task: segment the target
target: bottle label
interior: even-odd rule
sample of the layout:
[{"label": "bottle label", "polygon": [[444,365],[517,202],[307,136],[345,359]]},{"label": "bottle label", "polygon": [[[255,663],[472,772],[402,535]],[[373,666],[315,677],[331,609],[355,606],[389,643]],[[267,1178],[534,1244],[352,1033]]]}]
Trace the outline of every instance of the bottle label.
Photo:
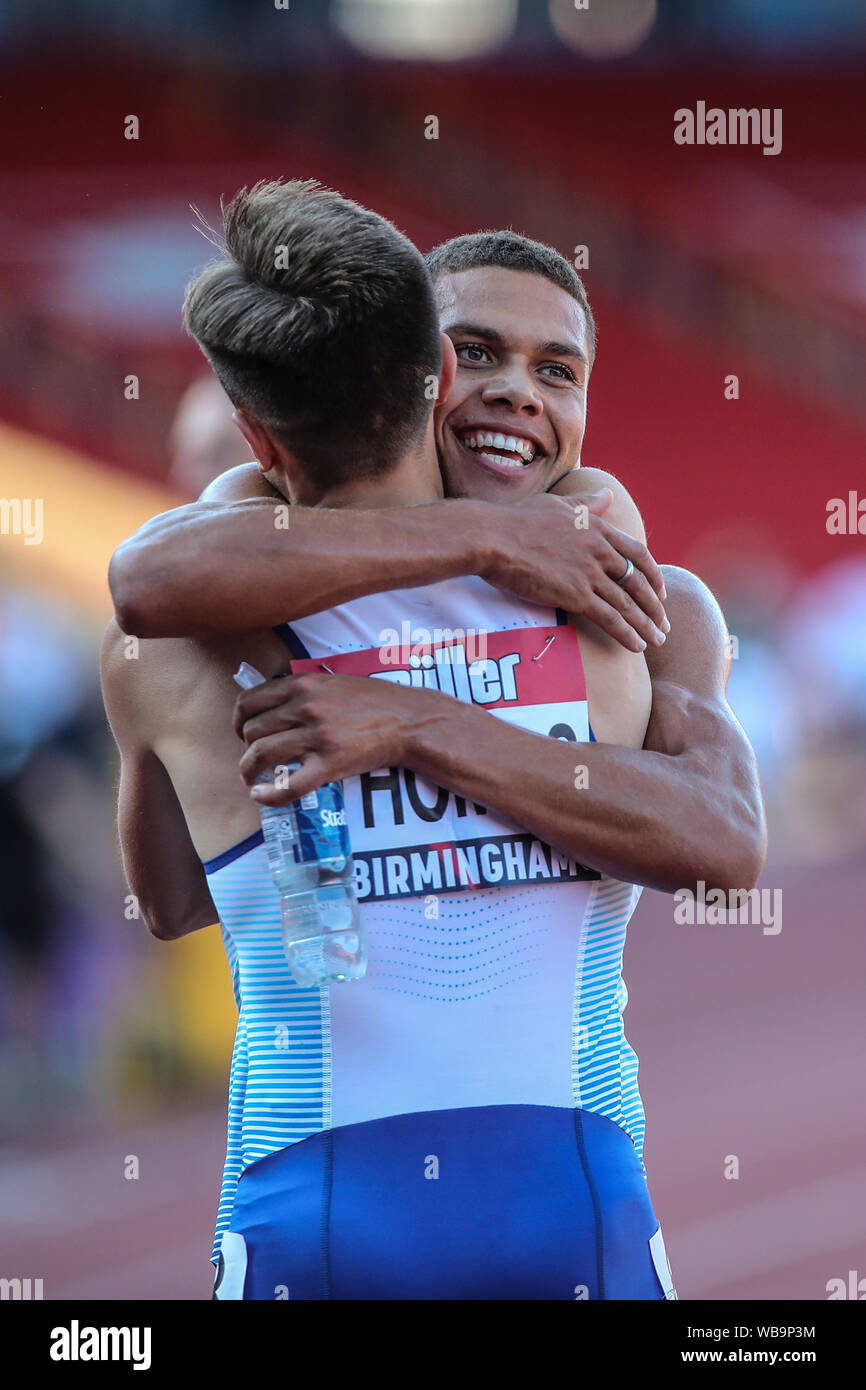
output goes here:
[{"label": "bottle label", "polygon": [[272,873],[279,870],[287,859],[297,861],[297,855],[295,851],[296,836],[294,820],[294,809],[287,806],[279,816],[269,816],[263,819],[263,837],[269,865]]},{"label": "bottle label", "polygon": [[320,789],[318,795],[314,795],[315,807],[309,808],[304,804],[309,798],[303,798],[295,807],[298,837],[297,846],[299,861],[308,863],[320,861],[347,860],[351,854],[346,813],[343,801],[342,788],[338,782]]}]

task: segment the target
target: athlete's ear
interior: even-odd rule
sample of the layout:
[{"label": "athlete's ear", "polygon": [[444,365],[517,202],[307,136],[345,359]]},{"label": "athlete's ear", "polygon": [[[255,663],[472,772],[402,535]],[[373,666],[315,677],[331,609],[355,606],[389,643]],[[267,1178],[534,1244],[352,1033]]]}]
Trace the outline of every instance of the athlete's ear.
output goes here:
[{"label": "athlete's ear", "polygon": [[442,364],[440,370],[436,405],[442,404],[449,394],[455,380],[457,362],[455,349],[452,341],[447,334],[441,333]]},{"label": "athlete's ear", "polygon": [[249,445],[263,474],[267,474],[280,460],[280,454],[277,445],[266,428],[242,409],[233,411],[233,420]]}]

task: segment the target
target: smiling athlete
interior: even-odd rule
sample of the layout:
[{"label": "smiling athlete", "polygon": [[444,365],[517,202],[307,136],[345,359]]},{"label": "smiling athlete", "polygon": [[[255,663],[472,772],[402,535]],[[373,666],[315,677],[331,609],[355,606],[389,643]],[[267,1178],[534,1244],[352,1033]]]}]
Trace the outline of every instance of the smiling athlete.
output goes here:
[{"label": "smiling athlete", "polygon": [[434,251],[427,260],[436,282],[441,328],[453,342],[459,367],[453,389],[436,414],[436,436],[441,468],[449,497],[481,497],[494,502],[514,502],[547,489],[579,467],[586,420],[587,387],[595,348],[595,330],[583,304],[574,294],[571,268],[548,253],[555,277],[535,273],[530,283],[521,267],[527,254],[518,237],[489,233],[490,250],[498,248],[500,261],[511,247],[516,270],[501,264],[485,265],[485,233],[477,237],[460,238]]},{"label": "smiling athlete", "polygon": [[[723,627],[714,609],[697,645],[692,702],[673,696],[655,731],[660,750],[640,751],[650,711],[644,659],[626,650],[665,617],[643,573],[657,578],[643,544],[587,512],[579,534],[572,505],[554,497],[525,498],[516,508],[467,500],[441,503],[431,420],[421,435],[380,409],[369,387],[388,359],[419,369],[397,396],[408,414],[431,364],[398,340],[399,306],[356,261],[345,275],[346,246],[359,246],[342,199],[290,185],[242,196],[228,213],[229,262],[193,288],[187,317],[227,390],[263,470],[292,508],[278,559],[272,500],[182,510],[198,535],[198,604],[192,604],[182,534],[170,520],[148,531],[150,619],[137,625],[128,577],[141,537],[118,557],[112,572],[122,624],[191,632],[292,622],[287,637],[307,671],[244,696],[237,717],[250,747],[243,770],[301,758],[290,793],[345,777],[352,841],[358,847],[371,969],[361,985],[299,991],[281,961],[278,908],[249,800],[229,798],[224,720],[228,670],[241,653],[255,661],[254,635],[225,639],[221,662],[201,642],[143,642],[141,668],[123,667],[117,631],[106,641],[106,695],[124,757],[126,866],[153,928],[166,937],[197,928],[218,905],[241,1000],[221,1241],[225,1269],[220,1298],[663,1298],[672,1292],[640,1159],[643,1124],[634,1057],[622,1030],[621,951],[638,881],[678,887],[698,865],[710,880],[758,872],[762,821],[750,757],[730,716],[710,709],[724,678]],[[443,402],[435,426],[448,479],[479,468],[494,489],[507,477],[548,486],[578,461],[586,401],[575,346],[591,361],[588,309],[554,280],[556,314],[519,313],[553,253],[523,243],[524,266],[499,266],[521,322],[509,324],[491,298],[451,324],[438,374]],[[405,620],[413,627],[485,630],[493,650],[459,692],[451,641],[426,643],[431,662],[384,670],[380,634]],[[396,259],[403,298],[419,285],[411,322],[425,326],[424,295],[394,230],[381,223],[381,240],[362,239],[378,268]],[[472,564],[530,602],[499,593],[482,579],[452,580],[466,562],[465,539],[446,532],[483,523],[510,536],[475,539]],[[435,515],[443,519],[444,583],[416,568]],[[346,523],[330,579],[316,557],[314,524]],[[576,593],[585,618],[578,634],[553,611],[558,595]],[[721,751],[730,786],[715,787],[705,759],[707,741]],[[229,542],[224,521],[260,537],[258,555]],[[208,558],[210,522],[226,542],[222,577]],[[355,572],[379,539],[378,585]],[[291,246],[290,272],[273,272],[274,245]],[[167,858],[177,867],[171,892],[154,883]],[[455,267],[451,282],[489,273],[490,265]],[[435,669],[438,688],[415,688],[415,672]],[[689,822],[703,812],[713,824],[715,844]],[[682,738],[699,705],[702,739]],[[235,611],[219,613],[208,575]],[[272,1045],[281,1020],[291,1046]],[[294,585],[294,608],[273,589]],[[557,578],[575,550],[585,561]],[[635,588],[621,599],[616,574]],[[576,761],[589,776],[577,792]]]}]

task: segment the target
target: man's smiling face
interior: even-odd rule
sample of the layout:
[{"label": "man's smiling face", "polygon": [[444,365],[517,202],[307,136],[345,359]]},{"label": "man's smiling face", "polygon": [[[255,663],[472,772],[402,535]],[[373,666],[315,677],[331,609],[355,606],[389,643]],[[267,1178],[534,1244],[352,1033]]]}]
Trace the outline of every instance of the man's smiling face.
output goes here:
[{"label": "man's smiling face", "polygon": [[547,490],[579,463],[586,418],[586,395],[590,366],[585,317],[581,306],[567,291],[538,273],[494,267],[481,267],[443,275],[437,282],[441,327],[453,343],[458,361],[453,389],[435,411],[436,441],[447,494],[507,502]]}]

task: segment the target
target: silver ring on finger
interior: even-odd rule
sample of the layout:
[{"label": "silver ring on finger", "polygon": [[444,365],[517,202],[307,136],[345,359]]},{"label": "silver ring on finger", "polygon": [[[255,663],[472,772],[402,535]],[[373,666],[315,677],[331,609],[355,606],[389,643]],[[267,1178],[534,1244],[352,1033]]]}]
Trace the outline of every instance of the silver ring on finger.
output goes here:
[{"label": "silver ring on finger", "polygon": [[634,572],[634,565],[632,560],[628,559],[626,568],[623,574],[617,579],[615,581],[618,585],[623,586],[630,580]]}]

